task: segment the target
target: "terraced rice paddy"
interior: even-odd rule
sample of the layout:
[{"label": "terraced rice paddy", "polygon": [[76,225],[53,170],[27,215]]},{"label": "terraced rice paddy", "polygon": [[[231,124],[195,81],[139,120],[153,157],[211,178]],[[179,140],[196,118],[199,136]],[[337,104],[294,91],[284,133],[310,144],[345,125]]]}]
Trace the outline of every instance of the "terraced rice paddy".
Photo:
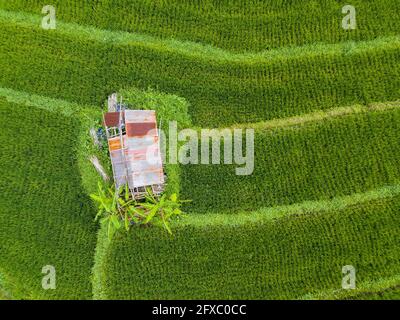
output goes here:
[{"label": "terraced rice paddy", "polygon": [[[400,251],[398,246],[400,231],[400,146],[400,2],[395,0],[352,1],[357,10],[357,30],[343,30],[341,26],[343,2],[315,0],[299,1],[166,1],[53,1],[57,11],[56,30],[41,29],[42,8],[48,2],[37,0],[0,0],[0,114],[1,124],[0,182],[2,193],[0,208],[0,299],[242,299],[399,299]],[[187,217],[173,223],[174,237],[157,228],[133,228],[129,234],[119,234],[109,243],[105,231],[93,221],[96,210],[88,195],[95,190],[99,177],[87,159],[94,150],[88,134],[89,128],[100,121],[106,97],[113,92],[120,92],[130,106],[156,110],[165,123],[176,120],[181,128],[251,128],[255,130],[254,172],[248,176],[236,176],[234,165],[168,165],[168,193],[178,192],[182,198],[194,200],[186,205]],[[341,290],[343,265],[353,265],[357,271],[357,290]],[[55,265],[57,272],[57,290],[42,290],[42,266]]]},{"label": "terraced rice paddy", "polygon": [[[95,234],[96,228],[93,219],[94,210],[91,202],[81,185],[81,178],[76,159],[76,150],[80,128],[79,119],[33,107],[8,101],[3,96],[0,101],[0,112],[3,125],[1,139],[2,150],[1,163],[1,178],[2,199],[0,209],[0,236],[1,240],[0,271],[8,282],[12,284],[12,293],[15,298],[62,298],[87,299],[91,298],[91,289],[90,276],[96,240]],[[54,265],[58,271],[58,290],[44,291],[41,286],[42,268],[47,265]]]}]

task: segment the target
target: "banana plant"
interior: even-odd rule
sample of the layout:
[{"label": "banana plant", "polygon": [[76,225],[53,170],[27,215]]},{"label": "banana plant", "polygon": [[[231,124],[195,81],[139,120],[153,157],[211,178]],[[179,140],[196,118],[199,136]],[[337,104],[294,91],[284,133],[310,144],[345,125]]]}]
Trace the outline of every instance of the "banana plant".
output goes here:
[{"label": "banana plant", "polygon": [[147,211],[145,215],[147,215],[142,224],[147,224],[152,223],[156,225],[162,225],[172,236],[172,231],[170,227],[169,223],[172,217],[175,216],[184,215],[180,208],[184,201],[178,201],[177,195],[174,193],[168,198],[164,193],[158,200],[152,193],[151,189],[148,189],[145,196],[146,202],[141,204]]},{"label": "banana plant", "polygon": [[116,232],[124,226],[128,232],[132,225],[153,225],[163,227],[169,234],[173,234],[170,225],[170,220],[175,216],[183,215],[181,208],[183,201],[178,200],[177,194],[172,194],[169,198],[164,194],[158,198],[152,193],[151,189],[147,189],[147,193],[144,201],[139,202],[131,198],[128,185],[126,185],[118,190],[114,188],[109,188],[104,192],[101,182],[98,182],[98,194],[91,194],[90,196],[94,201],[98,203],[98,211],[95,218],[96,221],[100,219],[101,224],[106,224],[108,237],[111,240]]},{"label": "banana plant", "polygon": [[129,214],[128,207],[135,201],[129,198],[129,191],[128,186],[122,187],[116,192],[113,188],[108,188],[107,191],[104,191],[101,183],[99,181],[98,186],[98,194],[91,194],[90,197],[98,203],[98,211],[96,215],[95,220],[96,221],[100,219],[100,224],[107,224],[107,230],[108,238],[111,240],[117,230],[118,230],[122,227],[121,222],[121,218],[123,217],[125,221],[125,226],[126,230],[129,230],[129,223],[127,224],[126,222],[129,218]]}]

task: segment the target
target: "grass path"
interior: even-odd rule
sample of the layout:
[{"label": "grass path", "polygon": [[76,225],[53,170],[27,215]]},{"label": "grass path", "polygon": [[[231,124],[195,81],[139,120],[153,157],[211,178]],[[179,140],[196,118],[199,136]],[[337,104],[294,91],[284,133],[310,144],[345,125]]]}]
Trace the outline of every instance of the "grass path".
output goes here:
[{"label": "grass path", "polygon": [[328,200],[306,201],[289,205],[270,207],[265,207],[252,211],[242,211],[235,214],[209,213],[205,215],[194,212],[189,215],[183,220],[176,222],[176,226],[182,227],[189,226],[203,228],[210,226],[226,225],[237,226],[266,222],[284,218],[293,215],[297,216],[302,215],[312,214],[316,212],[320,214],[334,212],[343,210],[349,207],[355,206],[381,199],[389,199],[400,195],[400,185],[390,185],[361,193],[355,193],[350,195],[338,197]]},{"label": "grass path", "polygon": [[279,119],[274,119],[267,121],[249,123],[237,124],[226,128],[231,129],[242,129],[251,128],[257,130],[273,130],[281,128],[286,129],[303,126],[314,122],[329,121],[330,119],[343,117],[354,114],[364,114],[369,112],[390,111],[394,109],[400,108],[400,100],[394,101],[369,103],[368,105],[357,105],[344,107],[340,107],[324,110],[320,110],[307,114]]},{"label": "grass path", "polygon": [[395,275],[395,276],[380,280],[363,283],[356,285],[356,289],[352,290],[332,290],[318,293],[314,294],[309,294],[302,297],[299,299],[312,300],[316,300],[320,299],[324,300],[329,299],[333,300],[334,299],[367,299],[367,300],[380,298],[379,299],[385,298],[390,300],[394,299],[398,299],[400,296],[400,275]]}]

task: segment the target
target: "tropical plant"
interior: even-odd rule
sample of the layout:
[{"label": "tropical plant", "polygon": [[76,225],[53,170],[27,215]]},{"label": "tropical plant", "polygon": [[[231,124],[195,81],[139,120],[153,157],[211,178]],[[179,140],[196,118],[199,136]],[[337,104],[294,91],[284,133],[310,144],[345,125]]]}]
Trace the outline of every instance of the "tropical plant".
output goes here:
[{"label": "tropical plant", "polygon": [[172,232],[169,223],[174,216],[178,216],[183,214],[181,208],[181,204],[188,201],[179,200],[176,193],[172,194],[169,198],[164,194],[158,199],[153,194],[149,188],[145,197],[146,201],[140,204],[144,211],[140,217],[139,215],[138,223],[146,225],[147,224],[152,223],[152,224],[164,227],[170,235]]},{"label": "tropical plant", "polygon": [[117,194],[114,188],[110,188],[106,191],[103,190],[102,184],[98,181],[98,194],[92,194],[89,196],[99,204],[97,214],[95,218],[96,221],[101,218],[101,224],[107,224],[107,233],[110,240],[113,236],[117,230],[121,228],[120,216],[124,212],[126,207],[129,203],[120,198],[119,196],[121,192],[120,189]]},{"label": "tropical plant", "polygon": [[170,220],[175,216],[182,215],[183,213],[180,208],[184,201],[178,200],[177,194],[173,194],[168,198],[165,193],[159,198],[154,195],[150,189],[147,190],[144,201],[140,202],[131,198],[128,185],[123,186],[119,190],[115,190],[115,187],[109,187],[105,192],[101,183],[99,181],[98,186],[98,194],[91,194],[90,197],[98,203],[98,211],[95,218],[96,221],[100,219],[101,224],[106,224],[108,237],[111,240],[117,230],[121,229],[124,226],[127,232],[132,225],[153,225],[165,228],[169,234],[173,234],[169,224]]}]

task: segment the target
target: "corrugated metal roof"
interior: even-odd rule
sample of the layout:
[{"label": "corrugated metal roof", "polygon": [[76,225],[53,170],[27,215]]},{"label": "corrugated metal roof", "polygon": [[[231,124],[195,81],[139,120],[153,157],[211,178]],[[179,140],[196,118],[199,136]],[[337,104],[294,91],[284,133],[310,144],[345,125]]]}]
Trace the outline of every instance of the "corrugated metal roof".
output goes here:
[{"label": "corrugated metal roof", "polygon": [[154,110],[125,110],[125,120],[127,124],[130,123],[156,123],[156,114]]},{"label": "corrugated metal roof", "polygon": [[155,184],[164,184],[164,178],[161,155],[159,145],[159,140],[157,128],[155,111],[149,110],[125,110],[125,118],[127,131],[126,140],[126,147],[127,163],[132,176],[134,187],[138,187],[147,186]]},{"label": "corrugated metal roof", "polygon": [[151,133],[156,131],[156,124],[154,123],[127,123],[126,126],[127,137],[134,137],[141,136],[150,135]]},{"label": "corrugated metal roof", "polygon": [[[128,182],[130,189],[155,185],[159,185],[164,183],[164,175],[158,135],[155,110],[125,110],[122,117],[125,121],[126,133],[123,137],[124,151],[121,147],[121,137],[109,138],[109,147],[115,182],[118,188]],[[109,112],[104,117],[106,126],[118,126],[119,122],[119,112]]]},{"label": "corrugated metal roof", "polygon": [[126,169],[125,158],[122,152],[123,152],[121,148],[120,137],[117,137],[109,139],[109,144],[110,156],[113,169],[114,178],[117,189],[118,188],[126,184],[127,182],[127,174]]},{"label": "corrugated metal roof", "polygon": [[119,123],[120,112],[107,112],[104,116],[104,122],[105,126],[110,127],[116,127],[120,124]]}]

